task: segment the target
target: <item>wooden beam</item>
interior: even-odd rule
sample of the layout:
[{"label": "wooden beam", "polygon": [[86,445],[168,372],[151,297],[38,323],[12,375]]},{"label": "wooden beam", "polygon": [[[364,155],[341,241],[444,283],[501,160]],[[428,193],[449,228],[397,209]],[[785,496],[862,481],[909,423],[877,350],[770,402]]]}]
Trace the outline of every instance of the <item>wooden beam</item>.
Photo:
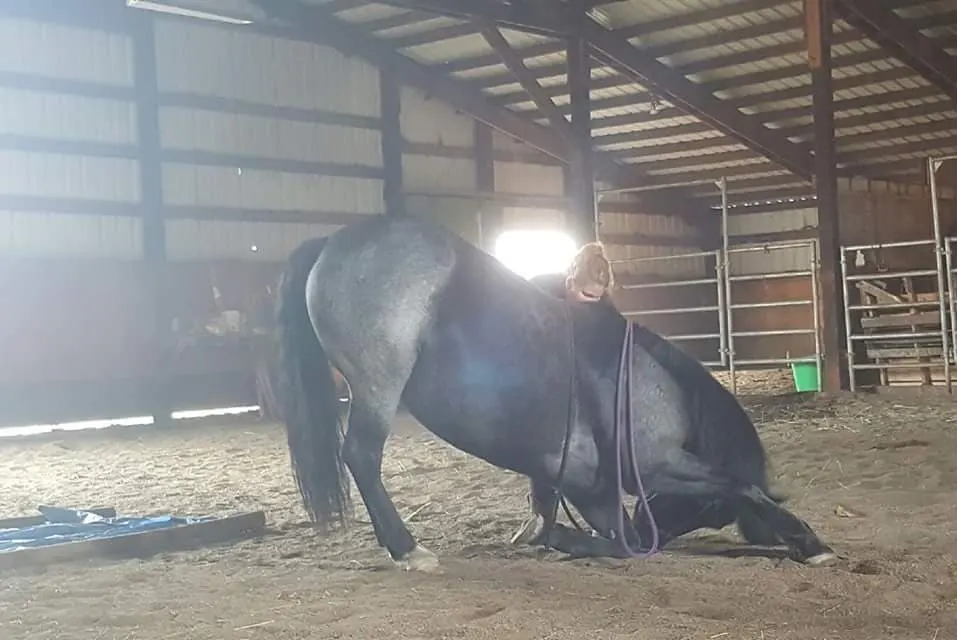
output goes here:
[{"label": "wooden beam", "polygon": [[151,348],[154,366],[151,372],[151,414],[156,424],[167,425],[171,422],[173,409],[170,391],[170,377],[164,365],[173,341],[171,307],[166,280],[166,234],[163,185],[163,151],[161,142],[155,33],[155,22],[146,12],[133,12],[132,32],[134,83],[136,113],[138,158],[141,205],[140,210],[143,221],[143,258],[147,264],[154,307],[154,322]]},{"label": "wooden beam", "polygon": [[[779,5],[789,4],[790,0],[743,0],[738,2],[726,2],[719,6],[690,13],[670,16],[622,28],[615,32],[626,38],[632,38],[651,33],[679,28],[729,17],[753,11],[769,9]],[[678,48],[671,53],[692,48],[697,42],[701,42],[701,48],[714,46],[728,42],[737,42],[742,38],[755,36],[737,30],[718,32],[704,37],[696,34],[694,38],[670,45]],[[454,61],[441,66],[448,72],[459,72],[492,65],[496,63],[496,54],[484,54]],[[553,54],[562,51],[564,44],[560,42],[543,42],[516,50],[525,59]],[[774,23],[770,28],[774,29],[762,35],[783,30]],[[719,37],[717,43],[710,40],[715,36]]]},{"label": "wooden beam", "polygon": [[[569,214],[574,235],[581,244],[597,240],[599,223],[595,179],[595,156],[591,128],[591,104],[590,97],[591,63],[588,44],[581,36],[575,35],[569,38],[566,52],[568,85],[572,110],[571,115],[571,134],[570,161],[565,188],[571,202]],[[581,7],[581,19],[586,19],[585,10]]]},{"label": "wooden beam", "polygon": [[523,89],[533,100],[541,113],[545,115],[552,127],[570,142],[574,140],[571,126],[525,65],[521,57],[516,54],[497,27],[487,22],[479,22],[480,33],[486,41],[501,57],[509,71],[517,78]]},{"label": "wooden beam", "polygon": [[[474,121],[474,151],[476,187],[480,192],[495,193],[495,168],[494,139],[492,129],[482,122]],[[493,199],[486,199],[481,201],[479,216],[480,239],[484,250],[490,253],[494,251],[495,240],[504,229],[503,209],[502,205]]]},{"label": "wooden beam", "polygon": [[741,142],[763,156],[809,181],[813,173],[810,157],[796,148],[786,138],[763,126],[756,117],[743,114],[721,100],[703,90],[687,78],[679,75],[662,63],[644,54],[625,39],[617,36],[591,19],[587,19],[581,26],[583,35],[595,49],[621,71],[641,82],[651,84],[665,97],[687,112],[709,123],[717,129]]},{"label": "wooden beam", "polygon": [[403,149],[404,141],[401,128],[401,87],[391,67],[385,66],[377,69],[379,76],[380,114],[382,123],[381,138],[381,147],[383,171],[383,201],[386,214],[392,216],[401,216],[406,213],[405,200],[403,192]]},{"label": "wooden beam", "polygon": [[[552,19],[548,16],[539,16],[528,11],[519,3],[510,4],[487,2],[480,0],[380,0],[380,4],[401,8],[425,12],[436,15],[469,20],[482,20],[513,29],[544,35],[552,35],[561,34],[565,30],[564,21]],[[465,35],[475,29],[465,24],[466,31],[455,31],[456,36]],[[556,6],[555,14],[561,13],[561,6]],[[433,34],[428,41],[436,40]]]},{"label": "wooden beam", "polygon": [[892,9],[872,0],[838,0],[836,6],[843,18],[942,91],[953,100],[957,102],[957,61],[930,38],[925,36],[907,20],[898,16]]},{"label": "wooden beam", "polygon": [[378,67],[391,66],[400,81],[444,102],[465,113],[553,157],[566,160],[567,148],[563,141],[547,129],[505,109],[491,105],[483,94],[428,67],[398,54],[387,45],[364,32],[361,28],[341,21],[320,5],[304,5],[294,0],[254,0],[255,4],[273,18],[284,23],[289,31],[299,33],[302,38],[328,45],[347,55],[355,56]]},{"label": "wooden beam", "polygon": [[[775,43],[766,46],[714,56],[709,56],[670,67],[677,72],[686,76],[706,73],[804,52],[806,47],[802,39]],[[769,80],[795,77],[807,73],[806,64],[799,63],[727,78],[705,84],[714,91],[758,83],[762,76]],[[770,32],[790,31],[803,25],[803,18],[799,17],[751,25],[740,30],[716,31],[730,43],[766,34],[754,32],[756,27],[775,26]],[[835,57],[834,66],[848,66],[887,57],[887,53],[878,48]],[[644,50],[649,56],[659,58],[674,54],[679,44],[685,49],[698,49],[702,43],[697,39],[648,46]],[[919,29],[952,24],[957,18],[957,10],[910,20],[912,28]],[[474,82],[476,86],[485,89],[513,84],[513,80],[507,73],[484,76]],[[564,65],[560,63],[535,66],[532,72],[537,80],[559,76],[564,73]],[[833,45],[859,42],[864,36],[856,28],[847,28],[834,34]],[[608,75],[595,81],[595,88],[609,88],[627,85],[631,81],[614,75]],[[514,90],[496,93],[494,102],[505,105],[523,101],[522,91]],[[546,92],[552,97],[562,94],[564,87],[560,84],[547,87]],[[934,43],[943,43],[939,38],[930,38]],[[898,2],[890,4],[906,6]]]},{"label": "wooden beam", "polygon": [[822,344],[824,353],[822,391],[835,392],[848,388],[847,359],[844,330],[843,293],[841,269],[840,222],[838,203],[837,156],[834,134],[834,110],[831,47],[833,28],[833,0],[805,0],[806,38],[808,45],[808,61],[812,77],[814,132],[814,184],[819,214],[818,241],[819,246]]}]

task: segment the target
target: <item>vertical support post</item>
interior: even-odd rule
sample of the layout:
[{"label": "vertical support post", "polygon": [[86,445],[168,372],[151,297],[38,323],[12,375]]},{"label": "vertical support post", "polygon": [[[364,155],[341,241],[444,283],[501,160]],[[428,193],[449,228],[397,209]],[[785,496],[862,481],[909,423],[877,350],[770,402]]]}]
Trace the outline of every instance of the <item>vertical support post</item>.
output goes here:
[{"label": "vertical support post", "polygon": [[482,201],[477,215],[480,233],[480,240],[482,248],[489,253],[493,252],[495,240],[501,232],[504,224],[502,207],[494,200],[495,183],[493,131],[490,126],[477,120],[474,123],[474,144],[476,179],[476,187],[479,192],[487,195]]},{"label": "vertical support post", "polygon": [[950,337],[947,324],[948,307],[946,299],[945,276],[949,278],[949,273],[945,274],[944,253],[940,216],[937,179],[936,174],[941,163],[933,158],[928,158],[927,165],[932,212],[937,276],[937,284],[939,303],[940,324],[943,358],[943,367],[946,387],[948,393],[953,393],[950,364],[951,356],[949,347]]},{"label": "vertical support post", "polygon": [[[591,124],[590,82],[591,64],[589,45],[582,36],[574,34],[569,37],[566,53],[567,59],[567,74],[570,98],[572,135],[569,153],[569,169],[566,182],[566,193],[569,197],[572,232],[579,244],[597,240],[599,236],[599,221],[595,183],[594,158]],[[585,8],[581,7],[581,19],[585,20]]]},{"label": "vertical support post", "polygon": [[[845,346],[847,355],[854,353],[853,328],[850,307],[848,302],[843,305],[844,313]],[[843,298],[845,302],[849,299],[850,289],[848,278],[847,252],[842,249],[840,251],[840,260]],[[846,359],[846,363],[848,380],[848,389],[853,392],[857,390],[857,377],[852,354]]]},{"label": "vertical support post", "polygon": [[390,216],[400,216],[406,213],[403,182],[403,140],[401,128],[401,89],[395,73],[387,63],[379,68],[380,119],[381,125],[381,145],[383,169],[383,198],[386,214]]},{"label": "vertical support post", "polygon": [[[821,341],[820,313],[819,268],[820,264],[818,242],[811,242],[810,245],[811,254],[809,267],[811,276],[812,325],[814,333],[814,347],[815,361],[817,372],[818,388],[821,389],[821,384],[823,369]],[[846,279],[842,277],[842,286]]]},{"label": "vertical support post", "polygon": [[951,338],[950,344],[953,352],[953,356],[957,359],[957,300],[954,299],[957,294],[954,284],[954,269],[953,244],[950,237],[944,239],[945,245],[945,265],[947,281],[948,315],[948,319],[950,324]]},{"label": "vertical support post", "polygon": [[840,274],[841,249],[836,160],[831,49],[833,26],[833,0],[805,0],[806,35],[808,50],[808,58],[812,79],[814,143],[814,183],[819,211],[818,234],[820,253],[822,332],[824,366],[822,390],[831,392],[848,388],[845,361],[853,356],[844,350],[844,318],[842,314],[844,298]]},{"label": "vertical support post", "polygon": [[726,354],[726,363],[728,367],[730,377],[732,394],[736,394],[737,388],[734,339],[733,304],[730,257],[730,243],[728,219],[728,204],[727,181],[726,177],[722,177],[717,184],[720,190],[721,200],[721,254],[719,280],[724,289],[723,301],[725,306],[724,339],[724,347]]},{"label": "vertical support post", "polygon": [[136,101],[138,157],[141,192],[141,213],[143,220],[143,255],[155,303],[153,344],[154,362],[152,371],[144,391],[151,405],[150,411],[156,424],[166,424],[172,420],[172,392],[169,368],[172,351],[172,323],[165,279],[167,255],[164,215],[162,166],[159,109],[159,94],[155,39],[155,20],[145,12],[134,12],[132,36],[134,60],[134,81]]}]

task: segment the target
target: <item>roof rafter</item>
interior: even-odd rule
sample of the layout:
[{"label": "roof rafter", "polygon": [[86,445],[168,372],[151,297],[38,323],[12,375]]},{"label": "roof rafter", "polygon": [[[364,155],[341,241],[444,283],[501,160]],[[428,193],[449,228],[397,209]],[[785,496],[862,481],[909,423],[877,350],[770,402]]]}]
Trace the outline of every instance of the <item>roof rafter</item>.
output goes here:
[{"label": "roof rafter", "polygon": [[389,63],[403,82],[460,110],[498,130],[521,140],[549,156],[565,161],[567,157],[567,146],[549,130],[510,111],[490,104],[483,94],[451,79],[445,78],[431,69],[395,52],[385,44],[379,42],[354,26],[337,19],[320,5],[305,5],[295,0],[252,0],[268,15],[284,23],[287,28],[299,30],[305,37],[319,40],[347,55],[353,55],[379,67]]},{"label": "roof rafter", "polygon": [[717,129],[741,142],[774,162],[807,180],[811,179],[813,172],[810,154],[803,152],[784,137],[765,127],[757,117],[745,115],[726,102],[717,98],[687,78],[676,73],[666,65],[645,54],[624,39],[589,18],[581,26],[583,35],[600,54],[622,72],[645,84],[650,84],[664,97],[686,112],[707,122]]},{"label": "roof rafter", "polygon": [[[478,0],[381,0],[381,4],[409,10],[426,12],[436,15],[469,20],[480,20],[489,21],[504,27],[548,35],[563,33],[565,30],[561,21],[540,17],[527,11],[522,5],[508,4]],[[467,32],[471,29],[470,25],[463,25]],[[261,0],[253,0],[261,5]]]},{"label": "roof rafter", "polygon": [[[380,68],[387,66],[394,71],[404,84],[414,87],[486,124],[531,146],[548,155],[567,163],[569,159],[569,142],[555,131],[540,125],[510,110],[493,105],[482,92],[472,89],[464,83],[400,54],[355,26],[339,20],[320,5],[306,5],[298,0],[251,0],[270,17],[283,23],[286,28],[295,30],[305,38],[334,48],[346,55],[352,55]],[[618,164],[606,154],[596,154],[596,177],[613,184],[641,182],[646,178],[638,169]],[[647,194],[645,198],[649,205],[670,213],[669,206],[678,215],[693,218],[696,213],[689,199],[678,193],[672,193],[667,199],[658,194]]]},{"label": "roof rafter", "polygon": [[506,66],[519,81],[524,90],[531,96],[539,111],[547,117],[551,125],[567,140],[573,140],[572,132],[570,124],[524,63],[494,24],[482,21],[478,23],[479,30],[486,41],[502,58]]},{"label": "roof rafter", "polygon": [[924,35],[907,20],[899,16],[892,10],[873,0],[836,0],[837,8],[842,17],[850,24],[862,32],[957,102],[957,61],[931,39]]}]

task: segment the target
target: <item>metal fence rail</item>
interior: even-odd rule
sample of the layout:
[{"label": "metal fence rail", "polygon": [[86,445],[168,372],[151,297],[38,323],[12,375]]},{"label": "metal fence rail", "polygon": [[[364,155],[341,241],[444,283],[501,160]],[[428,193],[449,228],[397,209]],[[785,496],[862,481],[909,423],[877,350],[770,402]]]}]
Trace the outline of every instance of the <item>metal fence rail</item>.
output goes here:
[{"label": "metal fence rail", "polygon": [[717,339],[719,343],[717,359],[701,361],[708,367],[726,367],[727,337],[725,329],[725,288],[721,273],[721,251],[708,251],[675,255],[628,259],[613,261],[613,264],[642,264],[668,262],[705,258],[713,258],[716,266],[715,273],[712,277],[684,279],[666,279],[645,283],[622,285],[622,290],[641,290],[709,285],[715,287],[717,304],[713,305],[676,306],[623,312],[624,317],[635,318],[682,314],[713,314],[715,318],[714,326],[718,326],[718,332],[709,332],[678,334],[661,334],[670,341],[677,342],[700,341]]},{"label": "metal fence rail", "polygon": [[[730,247],[726,249],[728,267],[726,271],[727,296],[726,322],[729,356],[727,360],[730,376],[732,392],[737,393],[737,370],[790,364],[797,362],[815,362],[820,381],[822,364],[820,330],[817,242],[812,240],[797,242],[781,242],[750,246]],[[730,258],[735,255],[742,255],[755,252],[768,253],[775,251],[792,250],[801,248],[810,249],[810,257],[807,269],[783,272],[768,272],[732,275],[730,267]],[[811,326],[798,328],[769,328],[760,330],[742,331],[735,330],[733,315],[736,310],[754,310],[790,307],[810,307],[812,319]],[[807,278],[809,282],[810,298],[794,300],[776,300],[757,302],[736,302],[733,292],[733,283],[786,279]],[[812,336],[814,345],[813,352],[795,355],[785,354],[763,358],[738,359],[736,346],[738,339],[798,335]]]},{"label": "metal fence rail", "polygon": [[[940,367],[948,393],[953,391],[952,366],[955,362],[955,346],[957,342],[957,315],[954,255],[955,238],[942,237],[936,172],[945,160],[957,159],[957,156],[927,159],[933,229],[933,238],[927,239],[864,245],[846,245],[841,247],[841,261],[847,359],[850,388],[853,392],[859,385],[857,371],[879,371],[882,384],[889,384],[889,371],[925,369],[927,380],[915,384],[934,383],[932,369]],[[886,299],[872,304],[852,303],[852,287],[869,280],[904,280],[910,278],[931,278],[934,282],[937,300],[890,301]],[[895,248],[926,248],[929,257],[933,257],[932,268],[911,268],[894,271],[876,270],[865,272],[852,272],[851,259],[861,253]],[[870,362],[856,362],[856,352],[860,345]],[[880,331],[880,329],[899,329],[903,326],[911,326],[911,331]],[[880,320],[881,312],[896,312],[900,313],[885,315],[886,321]],[[932,321],[927,312],[936,317]]]},{"label": "metal fence rail", "polygon": [[[642,290],[699,286],[714,286],[716,304],[682,306],[624,311],[625,317],[636,318],[685,314],[712,314],[715,321],[709,325],[717,328],[717,333],[713,330],[687,334],[661,334],[672,342],[692,342],[717,339],[718,351],[715,358],[702,361],[708,367],[729,370],[732,390],[737,391],[736,371],[802,362],[816,362],[820,380],[822,361],[820,330],[817,242],[813,240],[731,247],[728,226],[728,196],[726,179],[722,179],[716,182],[721,194],[721,249],[714,251],[705,251],[665,256],[616,260],[613,264],[643,264],[705,258],[713,259],[714,272],[699,278],[664,278],[652,282],[623,285],[624,290]],[[811,258],[806,270],[732,275],[730,267],[730,258],[735,255],[757,252],[778,251],[798,248],[810,248]],[[808,278],[810,283],[810,298],[798,300],[767,300],[760,302],[737,302],[732,299],[734,283],[785,278]],[[735,331],[733,315],[734,311],[785,308],[810,307],[813,319],[809,327],[793,328],[773,328],[751,331]],[[802,335],[813,336],[813,353],[742,359],[736,357],[735,342],[760,337]]]},{"label": "metal fence rail", "polygon": [[[898,248],[925,248],[928,258],[940,256],[938,240],[933,239],[897,242],[868,245],[850,245],[841,248],[842,283],[845,302],[844,306],[845,332],[850,388],[854,392],[859,386],[857,371],[880,371],[882,383],[887,384],[890,370],[907,369],[931,369],[937,366],[943,366],[945,382],[949,388],[950,364],[947,291],[941,292],[945,279],[941,269],[864,270],[864,265],[856,268],[863,271],[852,273],[851,264],[858,253]],[[853,285],[873,280],[903,280],[909,278],[932,278],[938,293],[938,300],[889,301],[885,299],[870,303],[852,303]],[[859,345],[864,349],[869,362],[858,362],[855,355]],[[920,311],[935,309],[936,326]],[[901,360],[933,358],[939,356],[939,362],[901,362]],[[911,326],[911,331],[899,331],[904,326]]]}]

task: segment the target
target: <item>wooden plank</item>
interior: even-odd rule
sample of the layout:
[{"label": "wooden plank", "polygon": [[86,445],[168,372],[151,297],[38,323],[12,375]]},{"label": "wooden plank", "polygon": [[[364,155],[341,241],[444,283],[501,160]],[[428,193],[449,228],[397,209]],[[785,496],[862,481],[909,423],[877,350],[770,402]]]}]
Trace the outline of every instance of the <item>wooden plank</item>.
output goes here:
[{"label": "wooden plank", "polygon": [[35,548],[30,548],[0,554],[0,570],[43,566],[57,563],[96,558],[114,559],[127,558],[145,558],[159,553],[180,551],[232,541],[253,538],[263,534],[265,527],[265,514],[261,510],[227,517],[215,520],[107,538],[78,541]]},{"label": "wooden plank", "polygon": [[863,294],[867,294],[872,296],[881,303],[899,303],[903,302],[903,299],[895,295],[888,292],[882,288],[870,282],[864,281],[859,281],[856,286]]},{"label": "wooden plank", "polygon": [[[37,526],[47,523],[46,518],[41,514],[36,516],[28,516],[0,519],[0,529],[13,529]],[[96,507],[98,508],[82,509],[81,511],[92,513],[105,518],[115,518],[117,514],[114,508],[110,507]]]},{"label": "wooden plank", "polygon": [[939,357],[943,354],[941,347],[925,346],[916,348],[912,346],[910,347],[867,347],[867,353],[868,357],[875,359],[895,360],[902,359],[910,359],[914,360],[927,357]]},{"label": "wooden plank", "polygon": [[861,327],[866,329],[899,327],[940,326],[940,315],[938,311],[925,311],[912,314],[904,314],[882,315],[870,317],[864,317],[860,319]]}]

